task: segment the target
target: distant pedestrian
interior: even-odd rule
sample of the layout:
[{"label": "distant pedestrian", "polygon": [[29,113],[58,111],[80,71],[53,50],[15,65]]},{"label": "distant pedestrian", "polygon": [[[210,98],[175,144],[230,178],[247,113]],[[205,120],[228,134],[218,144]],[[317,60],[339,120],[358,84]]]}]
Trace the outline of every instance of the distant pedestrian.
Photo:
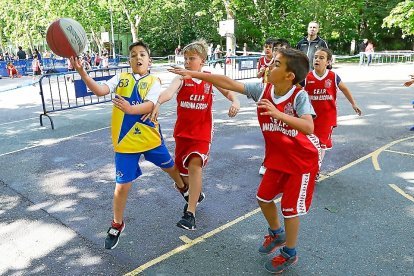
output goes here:
[{"label": "distant pedestrian", "polygon": [[179,44],[175,50],[175,56],[181,56],[182,54],[182,50],[180,45]]},{"label": "distant pedestrian", "polygon": [[247,56],[248,55],[247,52],[247,43],[244,43],[243,50],[243,56]]},{"label": "distant pedestrian", "polygon": [[374,54],[374,46],[372,42],[373,41],[368,41],[367,45],[365,49],[365,53],[367,57],[367,66],[368,66],[372,63],[372,59]]},{"label": "distant pedestrian", "polygon": [[305,53],[308,57],[309,58],[310,70],[313,69],[312,60],[313,62],[314,55],[318,48],[325,47],[323,48],[328,48],[328,46],[325,40],[318,36],[319,28],[320,28],[319,23],[315,21],[311,21],[308,25],[307,34],[307,36],[303,38],[303,39],[299,41],[296,48],[300,50]]},{"label": "distant pedestrian", "polygon": [[221,68],[223,68],[223,61],[222,56],[223,58],[223,53],[221,49],[221,45],[218,44],[215,49],[214,51],[214,55],[213,66],[215,68],[217,64],[218,63],[219,63]]},{"label": "distant pedestrian", "polygon": [[26,52],[22,50],[22,47],[20,46],[17,48],[19,49],[17,53],[17,56],[19,60],[25,60],[27,57]]},{"label": "distant pedestrian", "polygon": [[359,45],[359,55],[360,59],[359,64],[360,66],[364,64],[364,60],[365,52],[368,42],[368,39],[365,38]]},{"label": "distant pedestrian", "polygon": [[38,59],[38,57],[39,56],[35,55],[33,57],[32,63],[33,79],[35,80],[37,75],[38,76],[41,75],[41,65]]}]

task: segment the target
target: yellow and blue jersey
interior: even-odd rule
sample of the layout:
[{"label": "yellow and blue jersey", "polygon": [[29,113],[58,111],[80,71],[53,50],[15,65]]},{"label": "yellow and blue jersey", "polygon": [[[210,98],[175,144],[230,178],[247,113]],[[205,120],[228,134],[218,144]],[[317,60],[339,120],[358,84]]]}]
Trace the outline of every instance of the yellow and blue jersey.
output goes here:
[{"label": "yellow and blue jersey", "polygon": [[[113,107],[112,116],[112,139],[115,152],[124,153],[133,153],[144,152],[155,148],[161,145],[162,139],[161,131],[157,121],[153,122],[149,120],[143,121],[141,120],[142,114],[134,115],[127,114],[115,107]],[[137,80],[133,74],[124,72],[121,73],[119,82],[115,92],[126,100],[132,105],[137,105],[143,103],[146,96],[155,82],[160,81],[157,77],[150,75],[146,75]]]}]

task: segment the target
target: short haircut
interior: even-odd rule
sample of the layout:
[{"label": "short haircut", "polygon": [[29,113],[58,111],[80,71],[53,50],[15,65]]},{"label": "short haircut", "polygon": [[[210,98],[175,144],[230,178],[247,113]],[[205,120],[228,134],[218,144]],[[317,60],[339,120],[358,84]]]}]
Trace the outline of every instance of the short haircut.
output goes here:
[{"label": "short haircut", "polygon": [[150,51],[149,47],[146,43],[141,40],[134,42],[133,43],[129,45],[129,52],[131,52],[134,47],[138,46],[142,46],[148,54],[149,57],[150,55]]},{"label": "short haircut", "polygon": [[268,38],[267,40],[266,38],[265,44],[269,45],[273,45],[274,44],[276,40],[273,38]]},{"label": "short haircut", "polygon": [[276,39],[273,44],[273,47],[279,46],[281,48],[291,48],[291,46],[287,40],[285,39]]},{"label": "short haircut", "polygon": [[194,53],[198,55],[203,59],[205,60],[207,59],[208,47],[208,46],[205,40],[204,39],[200,39],[200,40],[195,41],[187,45],[183,48],[183,52],[184,56],[186,53]]},{"label": "short haircut", "polygon": [[313,23],[317,24],[318,27],[320,27],[320,24],[316,21],[312,21],[308,23],[308,27],[311,23]]},{"label": "short haircut", "polygon": [[282,48],[278,50],[278,53],[282,55],[286,60],[286,67],[288,72],[291,72],[295,74],[295,77],[291,84],[296,84],[300,82],[305,79],[308,73],[309,69],[309,60],[306,54],[299,50],[291,48],[286,49]]}]

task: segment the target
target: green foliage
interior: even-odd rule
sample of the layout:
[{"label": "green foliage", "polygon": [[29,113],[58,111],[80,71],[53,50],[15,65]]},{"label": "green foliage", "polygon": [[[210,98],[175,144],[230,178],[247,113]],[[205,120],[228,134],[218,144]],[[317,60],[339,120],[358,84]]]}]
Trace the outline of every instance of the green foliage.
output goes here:
[{"label": "green foliage", "polygon": [[8,10],[0,14],[0,48],[22,45],[25,49],[45,44],[46,29],[51,22],[60,17],[70,17],[80,22],[88,33],[95,33],[98,37],[101,31],[110,31],[110,10],[112,10],[115,31],[127,34],[131,38],[133,33],[150,44],[154,55],[162,56],[173,53],[174,48],[179,44],[183,46],[197,39],[204,38],[208,43],[225,44],[225,38],[218,34],[219,21],[227,19],[228,14],[235,18],[235,34],[238,51],[242,51],[242,44],[247,43],[248,51],[261,51],[265,40],[270,37],[287,39],[294,46],[305,35],[308,22],[315,20],[320,23],[320,36],[326,40],[336,54],[348,53],[352,40],[360,41],[363,37],[373,40],[379,50],[383,49],[410,48],[414,33],[414,1],[384,0],[334,0],[330,1],[314,0],[304,0],[300,1],[288,0],[273,1],[251,0],[121,0],[0,0],[0,5]]},{"label": "green foliage", "polygon": [[402,36],[403,38],[410,35],[414,35],[414,1],[410,0],[406,0],[406,1],[398,3],[392,10],[389,16],[384,19],[382,27],[389,27],[387,28],[396,27],[402,29]]}]

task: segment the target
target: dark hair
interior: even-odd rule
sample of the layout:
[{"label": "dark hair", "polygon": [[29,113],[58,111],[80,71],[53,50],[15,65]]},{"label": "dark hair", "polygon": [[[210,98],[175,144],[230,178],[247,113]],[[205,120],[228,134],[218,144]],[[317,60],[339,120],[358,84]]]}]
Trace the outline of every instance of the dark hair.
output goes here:
[{"label": "dark hair", "polygon": [[141,40],[138,41],[133,43],[129,45],[129,51],[131,52],[132,49],[137,46],[141,46],[145,49],[149,56],[150,56],[150,50],[148,45]]},{"label": "dark hair", "polygon": [[[327,48],[323,47],[319,48],[318,48],[315,53],[319,51],[322,51],[326,53],[327,55],[327,61],[332,61],[333,54],[331,50]],[[330,64],[328,64],[327,69],[332,69],[332,65]]]},{"label": "dark hair", "polygon": [[274,44],[276,40],[273,38],[268,38],[267,40],[266,38],[265,44],[269,45],[273,45]]},{"label": "dark hair", "polygon": [[18,49],[21,50],[22,50],[22,46],[18,46]]},{"label": "dark hair", "polygon": [[281,48],[291,48],[291,46],[287,40],[285,39],[276,39],[275,41],[274,39],[273,47],[279,46]]},{"label": "dark hair", "polygon": [[296,84],[300,82],[305,79],[308,73],[309,69],[309,60],[306,54],[299,50],[291,48],[282,48],[277,51],[286,59],[286,67],[288,72],[291,72],[295,74],[295,77],[291,84]]}]

